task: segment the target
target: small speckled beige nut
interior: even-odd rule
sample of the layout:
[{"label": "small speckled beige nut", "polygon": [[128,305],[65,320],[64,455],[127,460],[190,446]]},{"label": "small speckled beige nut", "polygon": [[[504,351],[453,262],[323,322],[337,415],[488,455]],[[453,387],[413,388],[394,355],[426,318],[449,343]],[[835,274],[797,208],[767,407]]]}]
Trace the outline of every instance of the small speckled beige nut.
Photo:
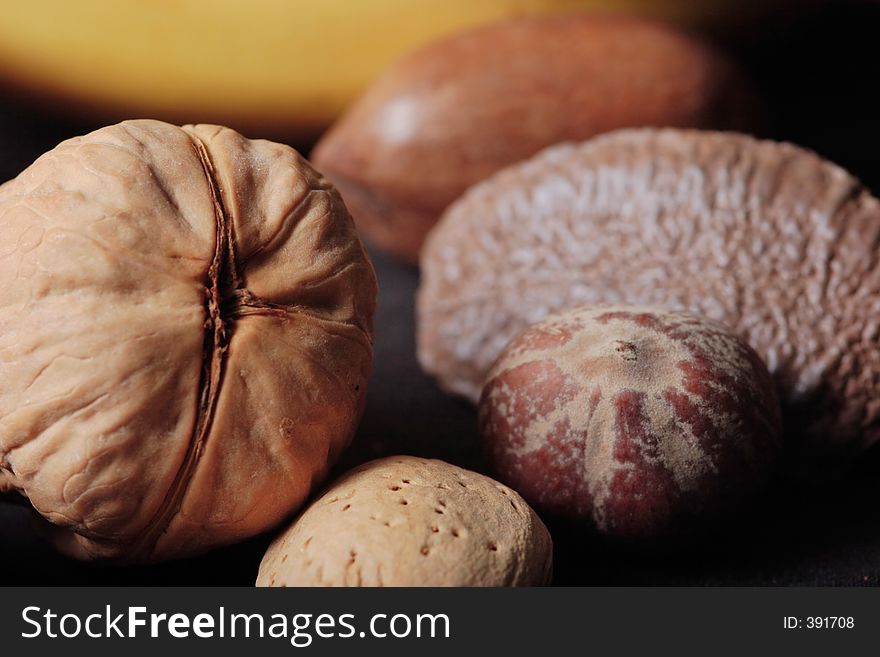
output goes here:
[{"label": "small speckled beige nut", "polygon": [[549,584],[552,570],[552,543],[548,531],[536,514],[515,491],[485,476],[440,461],[399,455],[366,463],[338,480],[271,544],[260,566],[256,586],[528,586]]}]

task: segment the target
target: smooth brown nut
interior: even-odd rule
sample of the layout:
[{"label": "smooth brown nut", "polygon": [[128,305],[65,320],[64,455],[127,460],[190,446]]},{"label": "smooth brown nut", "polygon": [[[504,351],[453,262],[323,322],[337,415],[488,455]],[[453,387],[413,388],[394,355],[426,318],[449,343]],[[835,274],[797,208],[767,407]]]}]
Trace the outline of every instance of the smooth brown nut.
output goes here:
[{"label": "smooth brown nut", "polygon": [[780,387],[789,445],[801,453],[791,456],[802,464],[870,445],[880,437],[880,320],[880,202],[844,170],[798,147],[727,133],[647,129],[619,131],[581,144],[555,146],[473,188],[448,211],[425,247],[418,303],[418,350],[421,363],[448,390],[476,400],[490,366],[510,338],[527,326],[558,310],[597,303],[623,303],[689,310],[729,325],[759,353]]},{"label": "smooth brown nut", "polygon": [[536,508],[571,517],[592,520],[603,533],[624,538],[649,538],[692,528],[697,521],[737,506],[760,490],[768,480],[782,449],[781,413],[771,377],[756,352],[722,325],[693,315],[647,308],[616,306],[580,308],[549,317],[525,330],[510,342],[492,368],[480,402],[480,425],[488,456],[500,479],[518,490]]},{"label": "smooth brown nut", "polygon": [[156,121],[130,121],[61,143],[0,190],[0,490],[18,490],[46,519],[59,526],[58,544],[78,556],[153,560],[194,553],[266,530],[297,509],[351,437],[361,414],[372,360],[371,331],[377,284],[372,269],[338,193],[291,148],[266,141],[249,141],[230,129],[206,125],[177,127]]},{"label": "smooth brown nut", "polygon": [[425,237],[444,209],[469,187],[503,167],[523,159],[554,143],[581,139],[622,127],[655,126],[753,130],[757,122],[756,102],[732,62],[703,43],[674,29],[634,18],[571,14],[515,19],[472,29],[418,51],[391,67],[321,140],[311,156],[316,164],[338,186],[355,219],[368,238],[381,248],[415,264]]},{"label": "smooth brown nut", "polygon": [[269,548],[260,566],[256,586],[524,586],[549,584],[552,568],[552,542],[544,524],[517,493],[487,477],[440,461],[404,456],[375,460],[351,471],[329,487]]}]

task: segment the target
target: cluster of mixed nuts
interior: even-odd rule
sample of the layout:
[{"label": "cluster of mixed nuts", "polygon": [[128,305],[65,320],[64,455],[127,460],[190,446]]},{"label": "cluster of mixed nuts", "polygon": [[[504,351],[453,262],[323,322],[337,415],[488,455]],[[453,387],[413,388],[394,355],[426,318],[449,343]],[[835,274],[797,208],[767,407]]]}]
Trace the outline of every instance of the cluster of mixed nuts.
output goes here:
[{"label": "cluster of mixed nuts", "polygon": [[422,267],[417,307],[419,361],[444,389],[479,403],[479,424],[489,465],[500,482],[440,461],[398,455],[362,465],[325,489],[273,543],[261,564],[258,585],[544,585],[551,581],[552,543],[534,510],[582,520],[607,535],[639,540],[667,536],[738,506],[762,490],[783,458],[813,470],[855,455],[880,437],[880,266],[880,202],[845,171],[798,147],[715,130],[759,131],[761,106],[732,61],[690,36],[637,19],[570,15],[506,21],[464,32],[400,60],[318,143],[312,159],[325,178],[288,146],[249,140],[226,128],[131,120],[60,144],[0,190],[0,492],[20,492],[52,526],[58,548],[78,557],[150,562],[198,553],[272,529],[303,508],[356,431],[370,374],[377,281],[354,224],[377,246]]}]

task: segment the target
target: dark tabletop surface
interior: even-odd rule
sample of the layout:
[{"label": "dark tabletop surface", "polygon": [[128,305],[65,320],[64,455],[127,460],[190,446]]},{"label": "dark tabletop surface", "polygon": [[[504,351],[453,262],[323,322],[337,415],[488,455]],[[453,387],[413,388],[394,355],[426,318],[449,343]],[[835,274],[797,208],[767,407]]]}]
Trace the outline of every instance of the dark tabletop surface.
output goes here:
[{"label": "dark tabletop surface", "polygon": [[[637,549],[605,542],[588,531],[551,518],[546,519],[556,542],[556,584],[651,585],[875,585],[880,583],[880,456],[875,451],[864,456],[849,473],[821,487],[806,487],[782,481],[739,517],[729,518],[724,526],[680,544]],[[880,58],[877,47],[880,24],[880,3],[832,2],[805,15],[786,15],[749,33],[727,38],[726,45],[751,73],[768,104],[769,122],[765,136],[800,143],[845,166],[876,192],[880,192]],[[445,396],[419,368],[415,359],[414,294],[418,284],[418,271],[372,251],[380,285],[380,301],[375,330],[375,365],[364,419],[353,444],[335,471],[377,456],[404,453],[435,457],[483,471],[473,409],[467,403]],[[27,505],[12,499],[0,503],[0,557],[5,565],[2,584],[209,585],[251,585],[269,537],[264,536],[196,558],[146,567],[124,567],[79,563],[57,555],[40,537],[39,527]],[[63,108],[33,108],[0,86],[0,180],[11,178],[58,141],[100,127],[88,117],[64,117]],[[245,133],[290,142],[284,135],[256,135],[251,129]],[[310,144],[294,143],[306,153]]]}]

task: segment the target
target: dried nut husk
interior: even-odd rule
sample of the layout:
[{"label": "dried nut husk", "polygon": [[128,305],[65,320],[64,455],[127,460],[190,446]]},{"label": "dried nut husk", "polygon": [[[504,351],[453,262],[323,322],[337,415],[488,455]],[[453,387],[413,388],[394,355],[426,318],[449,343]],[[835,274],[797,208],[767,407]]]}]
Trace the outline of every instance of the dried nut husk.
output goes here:
[{"label": "dried nut husk", "polygon": [[371,331],[377,284],[372,268],[337,191],[291,148],[266,141],[250,141],[230,129],[207,125],[177,127],[154,120],[129,121],[62,142],[0,190],[0,490],[20,492],[56,528],[55,539],[64,550],[83,558],[104,557],[148,561],[193,554],[264,531],[298,508],[350,439],[361,414],[372,360]]},{"label": "dried nut husk", "polygon": [[856,453],[880,439],[880,313],[880,202],[845,170],[799,147],[736,134],[666,129],[632,129],[604,135],[582,143],[558,145],[473,187],[447,211],[425,246],[418,302],[418,351],[420,362],[447,390],[477,400],[491,364],[514,334],[554,312],[583,305],[624,303],[690,311],[728,325],[759,353],[779,387],[792,463],[828,469],[829,461]]},{"label": "dried nut husk", "polygon": [[549,584],[552,572],[552,544],[548,531],[539,518],[515,491],[485,476],[441,461],[399,455],[369,462],[344,475],[307,508],[295,522],[272,543],[262,561],[256,586],[525,586]]}]

